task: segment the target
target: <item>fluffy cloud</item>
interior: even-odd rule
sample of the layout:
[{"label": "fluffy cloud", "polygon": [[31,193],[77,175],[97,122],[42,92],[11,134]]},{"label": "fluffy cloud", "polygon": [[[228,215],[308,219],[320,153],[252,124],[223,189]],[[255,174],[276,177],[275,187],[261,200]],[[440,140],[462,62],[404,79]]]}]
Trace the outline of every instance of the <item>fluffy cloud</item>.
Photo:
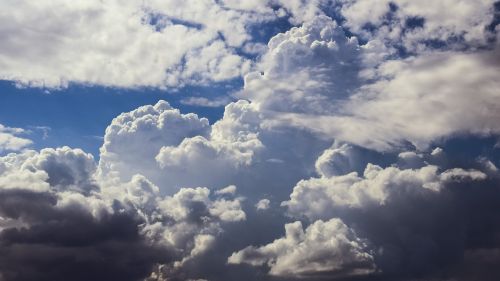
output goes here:
[{"label": "fluffy cloud", "polygon": [[[374,36],[387,41],[395,45],[400,44],[413,51],[419,51],[419,49],[426,48],[425,41],[437,40],[442,42],[453,41],[452,39],[464,40],[468,44],[484,44],[488,37],[486,28],[494,19],[494,0],[481,0],[473,3],[467,0],[453,1],[421,1],[417,2],[405,0],[388,1],[350,0],[342,0],[341,14],[346,18],[346,25],[354,31],[369,37]],[[368,30],[373,30],[373,36]]]},{"label": "fluffy cloud", "polygon": [[[285,17],[295,24],[305,23],[271,39],[267,48],[254,64],[258,72],[248,74],[239,100],[226,105],[223,118],[212,124],[193,113],[184,114],[163,101],[121,114],[107,127],[97,166],[91,154],[66,147],[10,154],[0,158],[0,280],[113,280],[272,280],[287,279],[394,280],[432,279],[485,280],[500,276],[497,270],[484,265],[498,262],[499,236],[498,209],[500,194],[496,153],[488,139],[475,139],[447,152],[446,140],[458,136],[498,136],[498,48],[488,44],[481,27],[489,24],[491,3],[484,1],[473,7],[463,1],[452,7],[446,21],[437,21],[444,8],[434,2],[425,7],[404,1],[377,5],[363,1],[336,1],[345,20],[340,24],[323,14],[332,1],[153,1],[124,3],[91,1],[60,6],[61,13],[33,29],[38,20],[24,15],[50,13],[53,4],[18,3],[27,12],[13,12],[0,17],[6,23],[0,30],[8,42],[0,47],[0,77],[34,85],[59,86],[71,81],[116,86],[165,86],[230,79],[248,71],[250,63],[238,54],[251,43],[251,28],[259,23]],[[419,47],[426,40],[443,39],[462,35],[465,49]],[[397,34],[396,26],[423,16],[425,25]],[[21,131],[0,126],[0,133],[16,137]],[[29,37],[39,41],[37,52],[20,46],[29,46]],[[356,12],[369,6],[373,10],[367,18]],[[58,24],[77,17],[81,18],[70,25]],[[435,141],[444,147],[427,151]],[[211,103],[187,98],[184,103]],[[394,19],[389,24],[384,17],[387,13]],[[67,274],[84,272],[71,279]],[[353,32],[364,38],[358,41]],[[408,50],[398,49],[402,43]]]},{"label": "fluffy cloud", "polygon": [[0,217],[0,246],[1,257],[0,270],[3,280],[60,280],[64,279],[79,280],[108,280],[112,278],[119,278],[123,280],[136,280],[149,274],[155,263],[171,259],[167,251],[145,241],[139,233],[140,218],[133,211],[125,210],[119,211],[119,205],[112,206],[97,194],[95,188],[88,186],[92,181],[90,174],[95,168],[92,157],[80,150],[63,149],[45,149],[39,153],[28,151],[17,155],[11,154],[0,159],[0,163],[8,169],[2,170],[0,188]]},{"label": "fluffy cloud", "polygon": [[[210,127],[206,118],[200,118],[194,114],[181,114],[178,109],[173,109],[167,102],[161,101],[153,106],[143,106],[131,112],[122,114],[113,120],[106,130],[104,138],[104,143],[101,149],[101,156],[99,165],[101,173],[106,174],[109,172],[117,173],[123,180],[128,180],[135,174],[142,174],[154,180],[158,174],[151,173],[156,170],[157,164],[154,159],[163,146],[174,145],[179,145],[186,137],[199,136],[207,136],[210,132]],[[133,165],[136,169],[131,171],[129,167]]]},{"label": "fluffy cloud", "polygon": [[266,264],[270,267],[269,273],[273,275],[295,277],[312,277],[325,274],[330,278],[335,276],[342,277],[359,274],[364,275],[374,271],[373,257],[368,253],[364,251],[365,245],[341,220],[333,219],[325,222],[319,220],[312,224],[304,231],[301,222],[296,222],[285,225],[286,232],[285,237],[278,239],[267,245],[256,248],[251,246],[233,254],[228,258],[228,263],[233,264],[247,263],[254,266]]},{"label": "fluffy cloud", "polygon": [[22,130],[24,129],[6,127],[0,123],[0,153],[4,151],[17,151],[30,145],[32,142],[31,140],[18,136],[26,131]]},{"label": "fluffy cloud", "polygon": [[[40,152],[28,151],[18,154],[11,154],[0,158],[0,218],[0,234],[2,258],[0,262],[0,271],[4,280],[62,280],[63,276],[72,280],[108,280],[118,277],[124,280],[139,280],[148,276],[155,270],[160,270],[166,277],[178,274],[184,263],[197,257],[209,249],[223,229],[223,224],[246,220],[246,215],[241,206],[241,199],[225,198],[210,195],[208,188],[183,188],[172,196],[163,197],[159,193],[159,189],[141,175],[135,175],[129,182],[122,182],[117,176],[100,180],[95,176],[96,166],[92,156],[80,150],[65,147],[56,149],[44,149]],[[47,266],[54,267],[52,271],[44,272]],[[60,264],[61,259],[68,260]]]},{"label": "fluffy cloud", "polygon": [[[106,131],[105,142],[101,150],[100,173],[104,176],[110,173],[118,173],[122,179],[128,180],[133,175],[139,173],[146,176],[161,187],[162,192],[171,193],[181,187],[188,186],[199,186],[222,187],[233,183],[230,178],[239,168],[251,165],[255,150],[259,150],[262,146],[256,131],[257,123],[252,126],[246,122],[239,122],[233,118],[257,118],[252,116],[254,109],[244,101],[227,106],[225,118],[212,126],[208,125],[208,120],[192,114],[181,115],[178,110],[171,108],[164,100],[153,106],[143,107],[115,118]],[[212,171],[205,168],[211,167]]]},{"label": "fluffy cloud", "polygon": [[[438,172],[439,167],[430,165],[415,169],[400,169],[396,167],[389,167],[384,169],[379,166],[368,164],[361,178],[355,172],[340,176],[321,177],[302,181],[297,184],[290,196],[290,200],[284,203],[292,214],[303,215],[312,220],[332,217],[339,209],[350,208],[363,208],[371,206],[384,205],[394,197],[403,194],[410,196],[416,196],[430,192],[439,192],[446,184],[455,180],[459,181],[468,180],[484,180],[487,176],[480,171],[455,168],[442,172]],[[311,207],[311,202],[314,202],[314,207]]]},{"label": "fluffy cloud", "polygon": [[[5,41],[0,52],[1,78],[35,86],[60,87],[72,82],[124,87],[152,86],[157,87],[174,86],[185,83],[223,80],[239,76],[242,68],[248,67],[246,60],[236,55],[233,49],[249,37],[244,26],[253,22],[247,14],[226,10],[211,1],[191,3],[174,1],[159,2],[155,1],[134,1],[123,3],[116,1],[77,1],[72,3],[45,1],[34,4],[27,1],[19,2],[6,2],[4,8],[12,12],[1,15],[2,28],[1,33]],[[230,30],[211,20],[216,18],[225,23],[232,22],[235,28]],[[202,56],[202,61],[192,60],[193,56]],[[222,40],[217,32],[223,33],[227,40]]]},{"label": "fluffy cloud", "polygon": [[[452,268],[455,263],[468,268],[472,263],[461,259],[468,252],[483,247],[494,248],[498,246],[498,241],[492,237],[498,235],[500,228],[491,215],[491,209],[497,200],[489,197],[500,192],[496,175],[487,176],[485,172],[472,169],[455,168],[446,170],[428,163],[443,161],[435,155],[419,155],[425,160],[418,164],[412,163],[415,167],[406,169],[395,166],[384,168],[368,163],[362,178],[355,172],[344,175],[324,175],[299,182],[290,196],[290,200],[282,203],[291,215],[298,218],[305,218],[312,222],[338,218],[354,230],[360,239],[366,239],[367,249],[373,253],[374,262],[380,271],[374,275],[398,278],[408,275],[418,274],[431,276],[438,271],[447,271],[446,276],[460,278],[462,273]],[[484,275],[479,271],[470,271],[476,276],[498,275],[495,271]],[[438,227],[446,220],[446,228]],[[470,223],[477,219],[482,223]],[[489,225],[484,229],[480,230],[484,225]],[[484,204],[480,209],[477,204]],[[486,243],[481,245],[481,238]],[[468,165],[480,167],[472,163]]]},{"label": "fluffy cloud", "polygon": [[[382,45],[380,39],[374,39],[361,46],[355,36],[348,37],[344,29],[325,16],[320,16],[298,28],[294,28],[271,39],[268,52],[264,56],[260,64],[263,74],[255,73],[246,75],[244,91],[240,94],[258,105],[263,115],[266,126],[282,126],[286,125],[309,129],[324,138],[342,140],[375,150],[387,150],[410,143],[422,149],[434,141],[460,134],[490,135],[499,133],[499,129],[495,121],[499,118],[498,89],[496,76],[499,71],[498,48],[474,52],[440,51],[427,52],[411,57],[390,59],[393,53]],[[464,117],[463,111],[471,112]]]},{"label": "fluffy cloud", "polygon": [[8,1],[3,4],[3,10],[11,12],[0,14],[0,34],[4,42],[0,50],[0,79],[15,81],[20,84],[41,87],[64,87],[71,83],[77,83],[124,87],[174,87],[187,84],[220,81],[236,78],[248,71],[251,66],[250,60],[238,53],[245,43],[253,40],[252,27],[284,17],[289,17],[294,23],[299,24],[322,12],[317,3],[303,3],[299,1],[214,1],[210,0],[196,1],[155,1],[93,1],[40,1],[35,4],[29,1]]},{"label": "fluffy cloud", "polygon": [[255,205],[256,209],[259,210],[265,210],[269,209],[270,205],[270,200],[268,199],[262,199],[258,201]]}]

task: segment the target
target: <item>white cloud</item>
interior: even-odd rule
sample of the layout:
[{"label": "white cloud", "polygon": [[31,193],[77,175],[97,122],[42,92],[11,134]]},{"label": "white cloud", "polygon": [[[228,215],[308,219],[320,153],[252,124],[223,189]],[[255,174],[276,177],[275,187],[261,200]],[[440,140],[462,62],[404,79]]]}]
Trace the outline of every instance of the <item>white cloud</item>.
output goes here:
[{"label": "white cloud", "polygon": [[246,263],[254,266],[269,265],[271,275],[294,277],[313,277],[317,275],[327,274],[331,278],[332,276],[343,277],[354,275],[364,275],[374,271],[373,257],[363,249],[367,246],[358,238],[354,232],[339,219],[333,219],[325,222],[319,220],[307,227],[304,232],[301,222],[296,222],[284,225],[286,232],[285,237],[276,240],[269,244],[259,247],[250,246],[231,255],[227,262],[231,264],[237,264]]},{"label": "white cloud", "polygon": [[279,18],[272,7],[277,5],[286,7],[294,22],[298,24],[321,12],[315,3],[307,3],[283,1],[227,1],[197,0],[182,1],[172,0],[164,1],[150,0],[116,1],[80,0],[69,3],[63,0],[30,2],[22,0],[2,2],[2,9],[10,12],[0,14],[0,36],[4,39],[0,51],[0,79],[15,81],[25,86],[49,87],[54,88],[65,87],[70,83],[78,83],[120,87],[175,87],[193,83],[198,84],[237,78],[249,70],[251,62],[236,51],[252,40],[251,27]]},{"label": "white cloud", "polygon": [[[445,42],[454,37],[462,37],[469,44],[484,44],[487,38],[486,27],[493,21],[495,0],[482,0],[473,2],[465,0],[417,1],[405,0],[385,1],[355,0],[344,0],[341,12],[346,19],[346,25],[356,32],[372,37],[363,32],[363,27],[370,24],[376,28],[373,36],[388,41],[392,44],[402,44],[411,50],[419,51],[424,47],[422,43],[426,40],[441,40]],[[423,19],[423,26],[404,33],[407,19],[418,18]],[[391,10],[389,3],[398,7],[392,11],[391,20],[387,21],[387,15]]]},{"label": "white cloud", "polygon": [[[377,39],[360,46],[355,37],[346,37],[344,30],[327,17],[318,17],[302,26],[271,38],[268,51],[259,65],[264,74],[252,73],[245,76],[245,85],[241,95],[257,105],[264,116],[264,126],[276,127],[290,126],[307,129],[317,133],[321,137],[346,141],[368,148],[380,150],[390,150],[409,142],[422,150],[434,141],[461,134],[489,135],[500,132],[497,122],[499,109],[498,79],[494,79],[499,73],[498,48],[474,52],[442,51],[427,52],[404,59],[388,59],[391,51],[383,47]],[[466,110],[469,114],[463,115]]]},{"label": "white cloud", "polygon": [[[464,54],[449,52],[430,54],[425,56],[399,61],[389,61],[380,66],[378,74],[380,78],[377,82],[363,86],[346,107],[356,118],[341,118],[338,122],[345,121],[345,126],[361,126],[372,139],[395,143],[407,140],[419,147],[424,148],[432,141],[459,134],[467,134],[486,135],[500,132],[500,127],[494,120],[500,118],[499,112],[500,107],[499,94],[496,90],[500,85],[495,78],[500,70],[498,62],[499,50],[495,50],[471,54]],[[346,127],[345,138],[350,133]],[[462,112],[469,112],[465,116]]]},{"label": "white cloud", "polygon": [[25,132],[22,128],[13,128],[7,127],[1,124],[0,125],[0,153],[6,151],[18,151],[32,144],[31,140],[18,136]]},{"label": "white cloud", "polygon": [[218,98],[195,97],[189,97],[181,100],[180,102],[185,105],[204,107],[221,107],[226,105],[230,103],[230,99],[226,97]]},{"label": "white cloud", "polygon": [[255,204],[256,209],[259,210],[265,210],[269,209],[270,205],[270,200],[265,198],[260,200]]},{"label": "white cloud", "polygon": [[356,165],[360,162],[361,156],[357,153],[353,147],[347,144],[335,144],[332,148],[325,150],[322,155],[318,158],[315,164],[316,169],[317,173],[321,175],[326,177],[330,177],[336,175],[341,175],[346,174],[352,172],[356,170]]},{"label": "white cloud", "polygon": [[432,165],[428,165],[415,169],[402,169],[395,167],[382,168],[372,164],[368,164],[361,178],[356,172],[345,175],[315,178],[300,181],[294,188],[289,200],[281,204],[287,207],[289,212],[298,217],[305,216],[312,220],[330,218],[340,210],[352,208],[365,208],[384,205],[393,200],[397,200],[403,194],[410,197],[429,192],[438,192],[448,183],[453,180],[462,181],[466,180],[477,181],[486,179],[486,175],[482,172],[473,170],[469,171],[457,168],[439,172],[439,167]]},{"label": "white cloud", "polygon": [[123,180],[127,181],[135,174],[142,174],[159,186],[162,194],[172,194],[181,187],[209,186],[213,189],[235,184],[233,177],[238,171],[242,171],[252,163],[255,153],[263,148],[258,136],[258,118],[253,107],[246,102],[240,102],[231,104],[226,107],[225,117],[212,126],[208,125],[208,120],[192,114],[181,115],[178,110],[171,108],[166,102],[160,101],[157,105],[142,107],[131,112],[125,113],[114,119],[111,125],[107,128],[99,166],[99,173],[104,177],[109,173],[117,173]]},{"label": "white cloud", "polygon": [[[90,34],[107,37],[108,31],[91,32],[79,26],[61,26],[53,32],[55,42],[42,40],[54,26],[52,21],[64,22],[65,12],[40,27],[40,50],[46,57],[25,54],[26,49],[15,50],[15,39],[0,47],[0,65],[12,55],[2,57],[2,47],[26,57],[19,80],[56,86],[61,84],[60,73],[67,73],[70,81],[125,86],[170,86],[193,79],[197,81],[229,79],[246,71],[249,65],[233,51],[249,43],[248,24],[293,13],[292,21],[310,20],[303,26],[273,37],[257,65],[264,72],[247,74],[241,96],[247,99],[228,103],[222,119],[213,124],[194,114],[183,114],[163,101],[122,114],[112,121],[105,133],[98,168],[91,155],[67,147],[11,154],[0,158],[0,192],[20,190],[50,195],[55,209],[81,208],[96,218],[131,212],[141,221],[133,226],[148,243],[166,248],[170,259],[157,268],[157,279],[196,279],[205,270],[221,271],[228,256],[210,255],[212,250],[225,254],[241,249],[241,245],[254,245],[232,254],[227,261],[232,264],[250,264],[275,276],[296,277],[339,277],[377,273],[379,264],[390,272],[412,272],[413,268],[427,270],[427,258],[448,261],[464,251],[465,238],[475,239],[468,231],[469,223],[484,215],[476,198],[495,203],[495,191],[488,186],[498,173],[495,164],[481,157],[470,166],[448,162],[442,149],[425,152],[430,143],[461,134],[487,135],[499,133],[500,105],[498,101],[498,50],[426,51],[404,59],[398,57],[383,38],[376,37],[363,46],[330,18],[317,15],[322,1],[288,1],[275,10],[269,8],[278,1],[241,2],[235,1],[146,1],[143,6],[130,3],[109,11],[115,3],[79,2],[89,14],[80,23],[95,19],[92,28],[115,25],[107,20],[109,16],[117,17],[116,42],[103,39],[103,50],[88,53],[80,39]],[[180,35],[184,46],[172,46],[171,54],[149,52],[150,42],[158,39],[157,48],[177,42]],[[109,75],[101,51],[115,56],[119,75]],[[156,20],[157,31],[140,21],[123,22],[123,11],[147,21]],[[370,164],[370,151],[365,148],[391,151],[377,154],[383,164]],[[58,60],[80,52],[79,59],[58,69]],[[183,103],[213,105],[223,101],[189,98]],[[0,220],[0,228],[24,224],[9,218]],[[21,3],[29,11],[33,6],[48,14],[48,5]],[[82,7],[64,6],[74,17],[81,16]],[[32,26],[34,19],[17,18],[13,11],[14,22]],[[285,225],[286,233],[281,239],[275,231],[276,224]],[[21,130],[1,127],[0,131],[15,137]],[[120,37],[131,31],[137,39],[130,42]],[[417,146],[417,150],[400,152],[409,142]],[[267,198],[280,202],[290,196],[280,209]],[[429,33],[437,22],[429,14]],[[39,57],[45,64],[29,68]],[[484,184],[484,189],[473,189],[476,183]],[[158,63],[158,67],[151,71],[151,62]],[[220,32],[226,40],[214,38]],[[228,231],[225,241],[218,238]],[[290,218],[304,221],[288,223]],[[69,37],[75,31],[80,37]],[[180,56],[186,60],[179,66]],[[459,20],[450,19],[450,26]],[[425,9],[417,13],[431,13]]]},{"label": "white cloud", "polygon": [[[117,1],[108,1],[104,2],[91,0],[67,3],[63,1],[40,1],[35,4],[28,1],[8,1],[3,8],[12,12],[1,14],[2,28],[0,32],[5,40],[0,51],[1,78],[33,86],[56,87],[63,87],[71,82],[109,86],[128,87],[150,86],[155,87],[177,86],[186,83],[201,83],[228,79],[240,76],[249,63],[244,59],[236,55],[233,49],[250,37],[244,26],[265,20],[266,16],[257,17],[253,19],[246,13],[223,9],[212,1],[128,1],[124,3]],[[219,38],[218,31],[225,35],[227,44]],[[190,27],[189,23],[202,26],[200,30],[195,27]],[[232,23],[230,29],[221,23]],[[150,21],[157,21],[156,26],[151,25]]]},{"label": "white cloud", "polygon": [[207,136],[210,132],[210,127],[207,118],[200,118],[194,114],[181,114],[178,109],[173,109],[167,102],[161,101],[153,106],[144,106],[128,113],[124,113],[114,119],[107,129],[104,139],[104,143],[101,149],[99,166],[101,174],[105,175],[109,172],[118,173],[123,180],[128,181],[134,174],[142,174],[155,181],[161,173],[157,172],[158,168],[155,157],[163,146],[172,145],[179,145],[186,137],[190,137],[198,135]]},{"label": "white cloud", "polygon": [[31,150],[18,154],[10,154],[0,158],[0,175],[0,187],[12,189],[26,189],[36,191],[48,191],[50,185],[50,189],[58,192],[71,191],[88,194],[96,188],[92,178],[96,168],[94,160],[91,154],[88,154],[79,149],[74,150],[66,147],[56,149],[46,148],[37,153]]},{"label": "white cloud", "polygon": [[222,194],[234,195],[237,189],[238,188],[234,185],[230,185],[226,187],[216,191],[216,195],[217,194],[223,195]]}]

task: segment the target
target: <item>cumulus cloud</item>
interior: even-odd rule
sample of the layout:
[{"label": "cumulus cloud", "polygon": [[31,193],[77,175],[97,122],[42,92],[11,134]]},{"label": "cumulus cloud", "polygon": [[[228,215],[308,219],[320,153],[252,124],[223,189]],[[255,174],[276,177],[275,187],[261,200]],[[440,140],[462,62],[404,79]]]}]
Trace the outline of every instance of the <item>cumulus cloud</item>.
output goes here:
[{"label": "cumulus cloud", "polygon": [[[246,215],[241,206],[240,199],[212,197],[208,188],[183,188],[172,196],[162,197],[157,187],[141,175],[135,175],[129,182],[123,182],[117,177],[100,180],[96,177],[96,165],[92,156],[80,150],[65,147],[56,149],[44,149],[39,152],[29,151],[18,154],[11,154],[0,158],[0,202],[0,234],[2,258],[0,262],[0,271],[4,280],[60,280],[64,278],[72,280],[109,280],[118,278],[122,280],[142,280],[158,269],[167,277],[181,270],[185,262],[203,254],[223,231],[222,224],[246,220]],[[46,272],[47,266],[54,269]],[[62,259],[68,260],[61,264]]]},{"label": "cumulus cloud", "polygon": [[13,128],[7,127],[1,124],[0,125],[0,153],[6,151],[18,151],[32,144],[32,141],[28,139],[18,136],[25,132],[22,128]]},{"label": "cumulus cloud", "polygon": [[2,219],[0,226],[1,253],[0,270],[3,280],[60,280],[64,279],[79,280],[106,280],[117,278],[124,280],[136,280],[146,276],[157,262],[168,262],[171,258],[167,251],[147,242],[139,233],[140,217],[133,211],[122,209],[117,205],[113,206],[98,195],[92,183],[91,173],[95,170],[91,156],[79,150],[72,150],[66,147],[57,150],[45,149],[39,153],[28,151],[17,155],[11,154],[0,159],[3,168],[0,186],[0,215]]},{"label": "cumulus cloud", "polygon": [[[181,114],[178,109],[173,109],[167,102],[161,101],[153,106],[143,106],[131,112],[124,113],[114,119],[107,129],[104,138],[104,143],[100,150],[100,161],[99,163],[100,171],[104,174],[111,170],[127,181],[134,174],[142,174],[153,179],[157,178],[151,173],[157,165],[154,159],[162,146],[175,145],[180,144],[186,137],[199,136],[208,136],[210,129],[207,118],[200,118],[194,114]],[[130,171],[129,166],[134,165],[136,170]]]},{"label": "cumulus cloud", "polygon": [[[304,218],[312,222],[338,218],[342,220],[355,231],[360,239],[365,239],[369,249],[373,254],[374,262],[380,271],[374,274],[396,279],[418,274],[431,276],[437,272],[446,272],[446,276],[461,278],[461,273],[452,266],[471,266],[469,261],[462,260],[463,255],[480,247],[480,239],[487,239],[487,247],[497,247],[497,240],[488,237],[498,235],[499,225],[491,220],[491,209],[496,199],[486,197],[499,193],[497,176],[487,176],[485,172],[471,169],[456,168],[445,170],[423,161],[419,166],[411,168],[400,168],[396,166],[384,168],[368,164],[362,178],[355,172],[345,175],[334,175],[304,180],[298,183],[287,201],[282,203],[293,217]],[[498,272],[482,273],[474,270],[474,276],[497,276]],[[437,161],[426,155],[422,155],[428,162]],[[481,220],[480,224],[470,223],[474,219]],[[479,230],[480,225],[488,225],[487,229]],[[438,227],[446,220],[446,228]],[[476,210],[477,204],[486,204]]]},{"label": "cumulus cloud", "polygon": [[6,1],[2,8],[12,12],[0,14],[0,34],[4,42],[0,50],[1,79],[14,81],[22,85],[55,88],[65,87],[70,83],[92,84],[121,87],[138,87],[145,86],[161,88],[228,80],[239,77],[251,68],[251,60],[237,53],[245,43],[253,40],[252,27],[286,16],[295,23],[299,24],[322,12],[317,3],[304,3],[300,1],[155,1],[93,1],[40,1],[35,4],[29,1]]},{"label": "cumulus cloud", "polygon": [[360,274],[364,275],[374,271],[373,258],[370,254],[364,251],[365,244],[340,220],[334,219],[324,222],[319,220],[312,224],[304,231],[301,222],[296,222],[285,225],[286,232],[285,237],[278,239],[267,245],[256,248],[251,246],[232,254],[227,263],[234,264],[246,263],[255,266],[266,264],[270,267],[270,274],[279,276],[306,277],[313,277],[317,275],[326,274],[330,278],[335,276],[340,277]]},{"label": "cumulus cloud", "polygon": [[[289,201],[284,202],[291,213],[305,216],[312,220],[333,216],[341,208],[361,208],[376,205],[384,205],[395,196],[399,196],[403,193],[414,194],[424,194],[428,192],[438,192],[449,182],[455,180],[459,181],[466,180],[483,180],[487,177],[484,173],[474,170],[466,170],[457,168],[438,172],[439,167],[430,165],[415,169],[401,169],[394,167],[383,168],[372,164],[368,164],[362,177],[358,176],[356,172],[341,176],[335,176],[316,178],[301,181],[294,188]],[[314,202],[314,208],[310,207],[311,202]]]},{"label": "cumulus cloud", "polygon": [[256,209],[259,210],[265,210],[269,209],[270,205],[270,200],[265,198],[260,200],[255,204]]},{"label": "cumulus cloud", "polygon": [[[499,135],[498,72],[498,48],[488,40],[484,27],[491,21],[491,2],[483,1],[474,7],[460,0],[458,5],[433,2],[424,7],[405,1],[384,1],[379,5],[366,1],[152,1],[132,2],[118,6],[118,2],[77,2],[57,8],[61,11],[39,26],[39,14],[51,14],[58,2],[33,4],[21,1],[12,13],[0,16],[1,32],[8,42],[0,47],[0,77],[29,85],[59,87],[74,82],[126,87],[143,86],[161,87],[232,79],[255,67],[256,71],[245,76],[244,87],[238,96],[243,99],[227,104],[222,118],[214,123],[193,113],[182,113],[164,101],[120,114],[107,127],[97,165],[91,154],[66,147],[19,152],[0,157],[0,280],[277,280],[281,279],[400,280],[431,279],[488,280],[500,276],[499,270],[487,266],[498,262],[500,224],[497,211],[500,197],[498,163],[491,144],[482,137]],[[252,41],[252,26],[284,17],[298,26],[273,37],[252,64],[240,54]],[[425,40],[446,40],[459,35],[461,42],[442,49],[430,45]],[[222,105],[225,101],[185,98],[185,105]],[[457,148],[445,141],[458,136],[480,139]],[[18,139],[23,130],[0,126],[0,148],[2,134]],[[22,150],[29,142],[22,144],[5,146],[4,150]],[[324,14],[336,12],[345,18],[338,22]],[[37,50],[28,48],[31,38],[39,42]],[[437,142],[442,148],[428,150]]]},{"label": "cumulus cloud", "polygon": [[[353,36],[348,36],[345,30],[328,17],[320,16],[298,28],[294,28],[271,39],[268,52],[264,55],[260,65],[262,72],[249,74],[245,77],[245,85],[241,95],[257,104],[265,117],[264,121],[269,127],[288,125],[308,129],[326,138],[341,140],[381,151],[410,143],[422,149],[434,141],[461,134],[489,135],[498,133],[499,129],[494,121],[498,119],[498,86],[495,78],[499,71],[498,48],[494,46],[487,50],[474,52],[440,51],[427,52],[406,58],[396,56],[376,38],[363,45]],[[471,112],[464,117],[463,111]]]},{"label": "cumulus cloud", "polygon": [[[257,196],[252,190],[258,184],[249,182],[252,178],[260,182],[258,188],[266,189],[270,185],[274,185],[267,174],[277,173],[277,168],[283,179],[288,178],[290,185],[310,172],[304,168],[309,163],[314,163],[317,153],[329,145],[329,141],[317,140],[307,145],[304,141],[308,136],[308,132],[297,132],[288,129],[278,133],[273,129],[266,129],[261,126],[262,119],[259,110],[254,104],[241,100],[226,106],[223,118],[212,125],[205,119],[192,114],[180,114],[178,110],[173,109],[165,102],[161,101],[154,106],[146,106],[124,114],[114,119],[106,131],[99,166],[99,173],[103,178],[110,174],[118,174],[122,180],[127,181],[135,174],[142,174],[158,186],[163,194],[172,194],[181,187],[206,186],[217,189],[232,185],[238,186],[245,196]],[[294,163],[296,174],[290,174],[290,166],[280,164],[269,159]],[[293,153],[288,152],[283,145],[285,141],[293,149]],[[302,138],[295,138],[299,134],[303,134]],[[286,195],[285,189],[282,195]]]}]

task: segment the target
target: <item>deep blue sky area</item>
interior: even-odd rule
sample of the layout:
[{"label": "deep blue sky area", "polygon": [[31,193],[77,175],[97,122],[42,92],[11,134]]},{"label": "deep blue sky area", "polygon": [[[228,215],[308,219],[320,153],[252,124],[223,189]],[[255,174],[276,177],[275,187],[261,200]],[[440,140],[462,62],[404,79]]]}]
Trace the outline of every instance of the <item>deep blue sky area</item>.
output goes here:
[{"label": "deep blue sky area", "polygon": [[[97,157],[99,148],[106,128],[114,117],[143,105],[153,104],[162,99],[167,101],[184,113],[193,112],[209,119],[211,123],[221,118],[224,110],[223,106],[215,108],[185,105],[180,103],[180,99],[190,96],[200,96],[211,98],[228,95],[241,88],[242,81],[237,80],[221,84],[212,85],[208,87],[200,86],[191,86],[175,90],[164,90],[144,88],[132,90],[91,86],[71,85],[67,88],[58,90],[49,90],[37,88],[18,88],[13,82],[0,81],[0,124],[10,127],[19,127],[32,132],[24,136],[34,141],[32,148],[39,149],[46,147],[56,147],[65,145],[81,148]],[[44,138],[43,130],[35,127],[49,127],[48,135]]]}]

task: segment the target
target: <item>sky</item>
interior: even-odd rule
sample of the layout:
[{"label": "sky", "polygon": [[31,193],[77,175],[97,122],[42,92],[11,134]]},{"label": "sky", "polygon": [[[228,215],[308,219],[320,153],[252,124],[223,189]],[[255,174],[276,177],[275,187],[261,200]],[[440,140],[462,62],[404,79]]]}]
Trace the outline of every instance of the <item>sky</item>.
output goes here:
[{"label": "sky", "polygon": [[500,279],[500,114],[500,2],[489,0],[378,0],[217,0],[105,0],[48,1],[0,0],[0,281],[79,280],[161,281],[308,280],[373,281],[491,281]]}]

